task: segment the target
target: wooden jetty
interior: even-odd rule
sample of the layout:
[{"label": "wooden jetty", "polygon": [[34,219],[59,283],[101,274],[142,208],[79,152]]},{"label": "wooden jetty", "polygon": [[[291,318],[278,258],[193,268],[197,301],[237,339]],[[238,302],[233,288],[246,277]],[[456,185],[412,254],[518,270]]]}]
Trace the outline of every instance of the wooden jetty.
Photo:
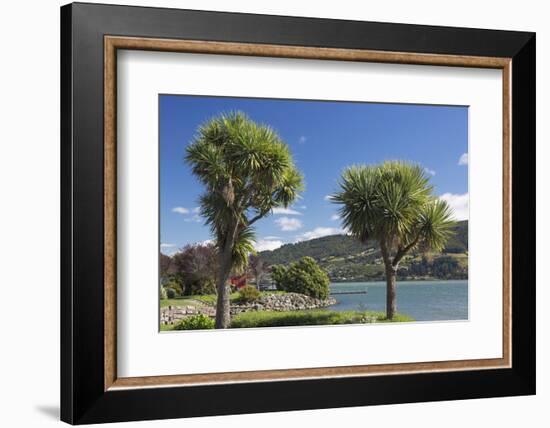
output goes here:
[{"label": "wooden jetty", "polygon": [[329,294],[334,295],[344,295],[363,294],[367,294],[367,289],[360,291],[346,291],[332,292]]}]

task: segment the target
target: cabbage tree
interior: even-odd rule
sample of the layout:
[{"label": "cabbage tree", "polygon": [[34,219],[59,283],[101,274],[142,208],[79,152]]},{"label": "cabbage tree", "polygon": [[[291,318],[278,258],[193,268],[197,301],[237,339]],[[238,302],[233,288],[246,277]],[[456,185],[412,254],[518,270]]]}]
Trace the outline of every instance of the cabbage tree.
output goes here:
[{"label": "cabbage tree", "polygon": [[231,272],[241,272],[246,268],[249,254],[253,251],[254,234],[253,225],[259,220],[270,214],[275,207],[287,207],[296,200],[303,186],[302,176],[295,165],[288,146],[281,139],[275,131],[268,126],[255,123],[240,111],[215,117],[200,127],[186,151],[186,159],[193,173],[206,189],[200,198],[200,212],[210,227],[218,250],[219,266],[217,284],[216,328],[228,328],[230,323],[230,306],[228,280]]},{"label": "cabbage tree", "polygon": [[404,256],[414,249],[439,251],[443,249],[447,241],[452,234],[452,229],[455,224],[452,218],[453,212],[446,202],[436,197],[422,166],[400,161],[389,161],[373,166],[360,165],[347,168],[342,174],[337,192],[330,197],[332,201],[341,205],[339,212],[343,225],[351,235],[366,244],[368,239],[373,239],[379,242],[382,258],[385,266],[386,286],[386,317],[391,320],[396,312],[396,277],[399,265]]}]

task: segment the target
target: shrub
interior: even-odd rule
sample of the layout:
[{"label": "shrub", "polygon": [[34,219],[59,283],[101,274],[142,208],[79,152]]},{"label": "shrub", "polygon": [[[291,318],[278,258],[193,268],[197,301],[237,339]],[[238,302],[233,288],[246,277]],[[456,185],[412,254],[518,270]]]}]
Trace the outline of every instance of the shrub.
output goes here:
[{"label": "shrub", "polygon": [[282,289],[281,287],[285,277],[287,269],[282,265],[273,265],[271,269],[271,276],[272,280],[276,283],[278,289]]},{"label": "shrub", "polygon": [[216,293],[215,281],[213,278],[201,277],[197,277],[193,279],[186,282],[185,291],[185,295],[207,295]]},{"label": "shrub", "polygon": [[166,289],[163,287],[161,287],[160,290],[160,297],[163,301],[164,300],[168,298]]},{"label": "shrub", "polygon": [[174,330],[189,330],[210,329],[214,329],[215,325],[215,321],[206,315],[202,314],[194,315],[182,319],[174,325]]},{"label": "shrub", "polygon": [[177,297],[183,294],[183,289],[181,283],[175,278],[171,278],[171,279],[163,285],[165,286],[163,287],[173,289]]},{"label": "shrub", "polygon": [[173,288],[169,287],[164,287],[165,292],[166,296],[167,299],[171,299],[175,298],[177,294],[175,290]]},{"label": "shrub", "polygon": [[254,287],[249,285],[247,285],[240,289],[239,294],[238,301],[245,303],[256,301],[260,296],[260,292]]},{"label": "shrub", "polygon": [[272,272],[272,278],[276,283],[278,289],[286,291],[304,294],[315,298],[324,299],[328,298],[330,292],[329,287],[330,280],[327,274],[317,263],[312,257],[303,257],[297,262],[291,263],[288,268],[281,266],[274,266]]}]

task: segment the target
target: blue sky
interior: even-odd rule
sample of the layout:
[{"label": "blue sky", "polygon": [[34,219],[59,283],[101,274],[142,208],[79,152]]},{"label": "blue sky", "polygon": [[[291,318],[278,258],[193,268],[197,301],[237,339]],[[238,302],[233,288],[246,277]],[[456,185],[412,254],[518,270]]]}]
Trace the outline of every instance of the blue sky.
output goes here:
[{"label": "blue sky", "polygon": [[170,255],[186,244],[211,240],[210,232],[198,214],[198,198],[203,189],[183,160],[185,151],[199,125],[222,112],[239,110],[244,112],[254,121],[271,125],[289,146],[298,167],[304,175],[306,187],[301,199],[288,209],[278,211],[256,223],[257,250],[273,249],[285,243],[300,241],[343,232],[334,206],[325,197],[337,189],[337,180],[345,166],[361,163],[372,164],[391,159],[407,160],[421,164],[430,176],[437,195],[448,201],[453,208],[457,219],[466,219],[468,215],[468,107],[288,100],[161,95],[159,100],[160,115],[160,217],[161,251]]}]

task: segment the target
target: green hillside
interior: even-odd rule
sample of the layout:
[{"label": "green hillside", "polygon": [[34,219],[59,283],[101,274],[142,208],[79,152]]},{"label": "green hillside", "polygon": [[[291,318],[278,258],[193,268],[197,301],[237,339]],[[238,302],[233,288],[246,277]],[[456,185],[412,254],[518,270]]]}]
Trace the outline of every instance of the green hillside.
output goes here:
[{"label": "green hillside", "polygon": [[[307,255],[313,258],[326,270],[333,281],[357,281],[380,280],[384,278],[384,269],[378,244],[373,240],[365,246],[353,238],[345,235],[332,235],[308,241],[284,245],[276,250],[260,252],[259,255],[268,265],[287,264]],[[468,221],[462,221],[457,223],[454,236],[449,240],[445,249],[440,253],[427,253],[413,252],[402,260],[398,274],[401,279],[430,279],[434,278],[451,279],[467,279],[468,263]]]}]

